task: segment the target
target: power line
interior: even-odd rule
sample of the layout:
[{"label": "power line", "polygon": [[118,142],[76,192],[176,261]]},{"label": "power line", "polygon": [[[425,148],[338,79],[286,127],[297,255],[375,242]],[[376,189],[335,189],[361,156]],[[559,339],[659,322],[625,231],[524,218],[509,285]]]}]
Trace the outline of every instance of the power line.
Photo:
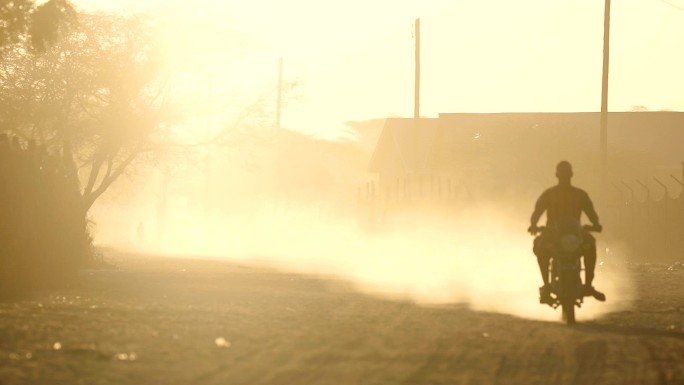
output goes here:
[{"label": "power line", "polygon": [[667,0],[660,0],[664,3],[668,5],[681,11],[684,11],[684,7],[678,5],[671,2]]}]

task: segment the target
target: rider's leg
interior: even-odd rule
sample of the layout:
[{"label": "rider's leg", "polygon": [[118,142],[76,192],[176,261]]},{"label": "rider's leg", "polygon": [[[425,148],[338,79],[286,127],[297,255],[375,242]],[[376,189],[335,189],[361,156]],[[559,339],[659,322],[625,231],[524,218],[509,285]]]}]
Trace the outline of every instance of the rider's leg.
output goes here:
[{"label": "rider's leg", "polygon": [[550,252],[549,252],[547,243],[542,234],[534,239],[534,244],[533,251],[537,258],[538,263],[544,286],[548,286],[549,282],[548,274],[549,268]]},{"label": "rider's leg", "polygon": [[597,258],[596,243],[594,238],[590,234],[589,237],[585,237],[584,253],[585,275],[585,286],[592,286],[595,274],[595,269]]},{"label": "rider's leg", "polygon": [[540,295],[539,301],[543,304],[547,304],[551,305],[554,302],[551,296],[551,293],[548,276],[550,257],[551,253],[548,247],[548,242],[544,239],[543,234],[535,239],[533,250],[537,258],[542,278],[543,284],[539,291]]},{"label": "rider's leg", "polygon": [[549,281],[548,275],[549,263],[549,258],[545,256],[541,255],[537,255],[537,259],[544,286],[548,285]]},{"label": "rider's leg", "polygon": [[585,236],[584,254],[585,274],[585,295],[589,295],[600,301],[605,301],[606,297],[605,294],[593,288],[593,282],[597,256],[595,239],[589,234],[588,238]]}]

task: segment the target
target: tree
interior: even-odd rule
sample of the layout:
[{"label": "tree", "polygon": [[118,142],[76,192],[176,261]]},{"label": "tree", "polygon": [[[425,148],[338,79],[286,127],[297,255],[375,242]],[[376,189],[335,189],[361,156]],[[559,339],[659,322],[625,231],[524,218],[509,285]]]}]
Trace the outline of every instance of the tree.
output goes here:
[{"label": "tree", "polygon": [[0,52],[9,45],[26,38],[30,39],[33,47],[39,51],[45,50],[46,46],[58,39],[62,29],[74,21],[75,11],[72,5],[67,0],[51,0],[37,7],[32,0],[0,0]]},{"label": "tree", "polygon": [[[84,212],[88,210],[92,205],[134,162],[159,156],[167,149],[163,144],[172,142],[174,115],[169,90],[170,78],[164,69],[159,46],[156,42],[150,23],[142,17],[124,17],[82,14],[58,40],[48,40],[55,36],[49,29],[35,36],[47,36],[41,40],[32,39],[32,46],[40,47],[40,52],[30,48],[28,38],[19,38],[17,43],[6,46],[4,59],[0,64],[0,102],[5,107],[0,113],[0,127],[4,126],[20,136],[44,146],[50,151],[59,151],[71,163],[75,189],[79,188]],[[51,12],[62,12],[62,8],[53,8]]]}]

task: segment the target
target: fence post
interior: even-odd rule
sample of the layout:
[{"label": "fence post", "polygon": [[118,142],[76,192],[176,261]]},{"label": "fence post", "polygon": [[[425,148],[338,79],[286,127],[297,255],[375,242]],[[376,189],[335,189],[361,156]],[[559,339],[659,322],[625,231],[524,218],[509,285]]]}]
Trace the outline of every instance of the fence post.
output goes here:
[{"label": "fence post", "polygon": [[649,200],[650,198],[650,190],[647,185],[643,183],[639,180],[636,180],[637,183],[642,186],[645,190],[647,195],[646,194],[646,199]]},{"label": "fence post", "polygon": [[660,185],[664,188],[665,194],[662,200],[664,208],[663,217],[664,215],[664,227],[662,230],[662,239],[664,244],[663,246],[665,253],[668,258],[674,254],[674,250],[671,249],[669,240],[670,238],[671,229],[669,217],[669,191],[666,185],[659,180],[657,177],[652,178]]},{"label": "fence post", "polygon": [[624,194],[623,190],[616,184],[617,183],[611,182],[611,184],[615,190],[616,190],[619,195],[621,203],[624,203]]},{"label": "fence post", "polygon": [[628,216],[627,224],[628,232],[628,236],[626,240],[635,254],[639,252],[642,246],[642,242],[643,234],[637,230],[639,225],[636,220],[638,212],[636,205],[635,194],[633,188],[624,181],[620,182],[626,187],[629,192],[629,201],[627,205],[626,215]]},{"label": "fence post", "polygon": [[635,181],[646,190],[646,199],[644,203],[645,207],[646,215],[646,222],[645,226],[646,230],[646,237],[645,254],[647,254],[648,258],[651,259],[652,254],[652,238],[651,240],[652,231],[650,199],[650,190],[647,185],[638,180]]},{"label": "fence post", "polygon": [[653,179],[660,185],[664,188],[665,192],[665,198],[669,198],[669,191],[666,185],[661,181],[658,178],[654,177]]},{"label": "fence post", "polygon": [[618,185],[613,182],[610,183],[619,195],[619,202],[617,206],[612,206],[617,208],[614,208],[612,212],[613,217],[610,219],[614,220],[614,223],[622,225],[623,223],[622,218],[624,217],[625,203],[624,196],[623,192]]},{"label": "fence post", "polygon": [[633,203],[635,199],[635,197],[634,190],[625,182],[623,180],[622,183],[630,192],[630,199]]}]

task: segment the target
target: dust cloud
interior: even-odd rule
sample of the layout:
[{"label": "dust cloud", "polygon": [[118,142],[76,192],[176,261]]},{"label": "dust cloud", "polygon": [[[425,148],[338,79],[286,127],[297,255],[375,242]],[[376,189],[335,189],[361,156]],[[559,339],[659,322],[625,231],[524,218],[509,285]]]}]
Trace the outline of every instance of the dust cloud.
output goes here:
[{"label": "dust cloud", "polygon": [[[452,304],[465,304],[474,310],[509,314],[525,318],[543,320],[560,320],[560,310],[555,311],[537,302],[540,279],[536,260],[531,251],[532,237],[526,233],[527,216],[511,217],[509,212],[491,208],[467,209],[455,216],[433,215],[417,212],[394,216],[385,223],[370,225],[353,212],[341,213],[324,207],[300,204],[285,207],[265,206],[247,215],[231,216],[220,213],[202,212],[188,208],[175,208],[173,216],[169,217],[164,237],[131,247],[142,251],[180,257],[202,257],[273,267],[292,272],[320,275],[349,282],[357,289],[368,294],[394,300],[407,300],[426,306],[448,306]],[[595,285],[606,293],[609,302],[600,303],[589,298],[579,311],[582,319],[591,319],[627,307],[631,296],[628,278],[623,270],[605,263],[608,256],[600,254]]]},{"label": "dust cloud", "polygon": [[[379,187],[376,201],[363,200],[363,186],[371,176],[366,171],[374,142],[329,142],[311,139],[285,130],[265,134],[270,140],[257,142],[243,152],[227,148],[213,154],[207,164],[176,171],[171,177],[147,176],[144,183],[132,181],[118,192],[114,192],[93,209],[92,215],[97,224],[95,241],[99,244],[170,256],[221,259],[344,280],[363,292],[388,299],[412,301],[427,306],[444,306],[464,304],[475,310],[510,314],[531,319],[559,320],[560,313],[538,303],[538,290],[541,280],[536,259],[531,251],[533,238],[526,231],[535,200],[544,189],[556,183],[553,173],[558,154],[549,155],[547,161],[535,158],[528,164],[512,156],[506,144],[487,159],[474,159],[473,163],[506,165],[483,172],[475,166],[448,198],[438,197],[402,200],[399,192],[388,194]],[[624,254],[606,254],[606,234],[597,234],[599,257],[594,286],[607,294],[608,302],[601,303],[589,298],[580,310],[581,319],[593,318],[629,307],[631,295],[629,276],[618,261],[626,259]],[[591,158],[575,156],[578,185],[593,193]],[[501,160],[491,159],[496,153]]]}]

